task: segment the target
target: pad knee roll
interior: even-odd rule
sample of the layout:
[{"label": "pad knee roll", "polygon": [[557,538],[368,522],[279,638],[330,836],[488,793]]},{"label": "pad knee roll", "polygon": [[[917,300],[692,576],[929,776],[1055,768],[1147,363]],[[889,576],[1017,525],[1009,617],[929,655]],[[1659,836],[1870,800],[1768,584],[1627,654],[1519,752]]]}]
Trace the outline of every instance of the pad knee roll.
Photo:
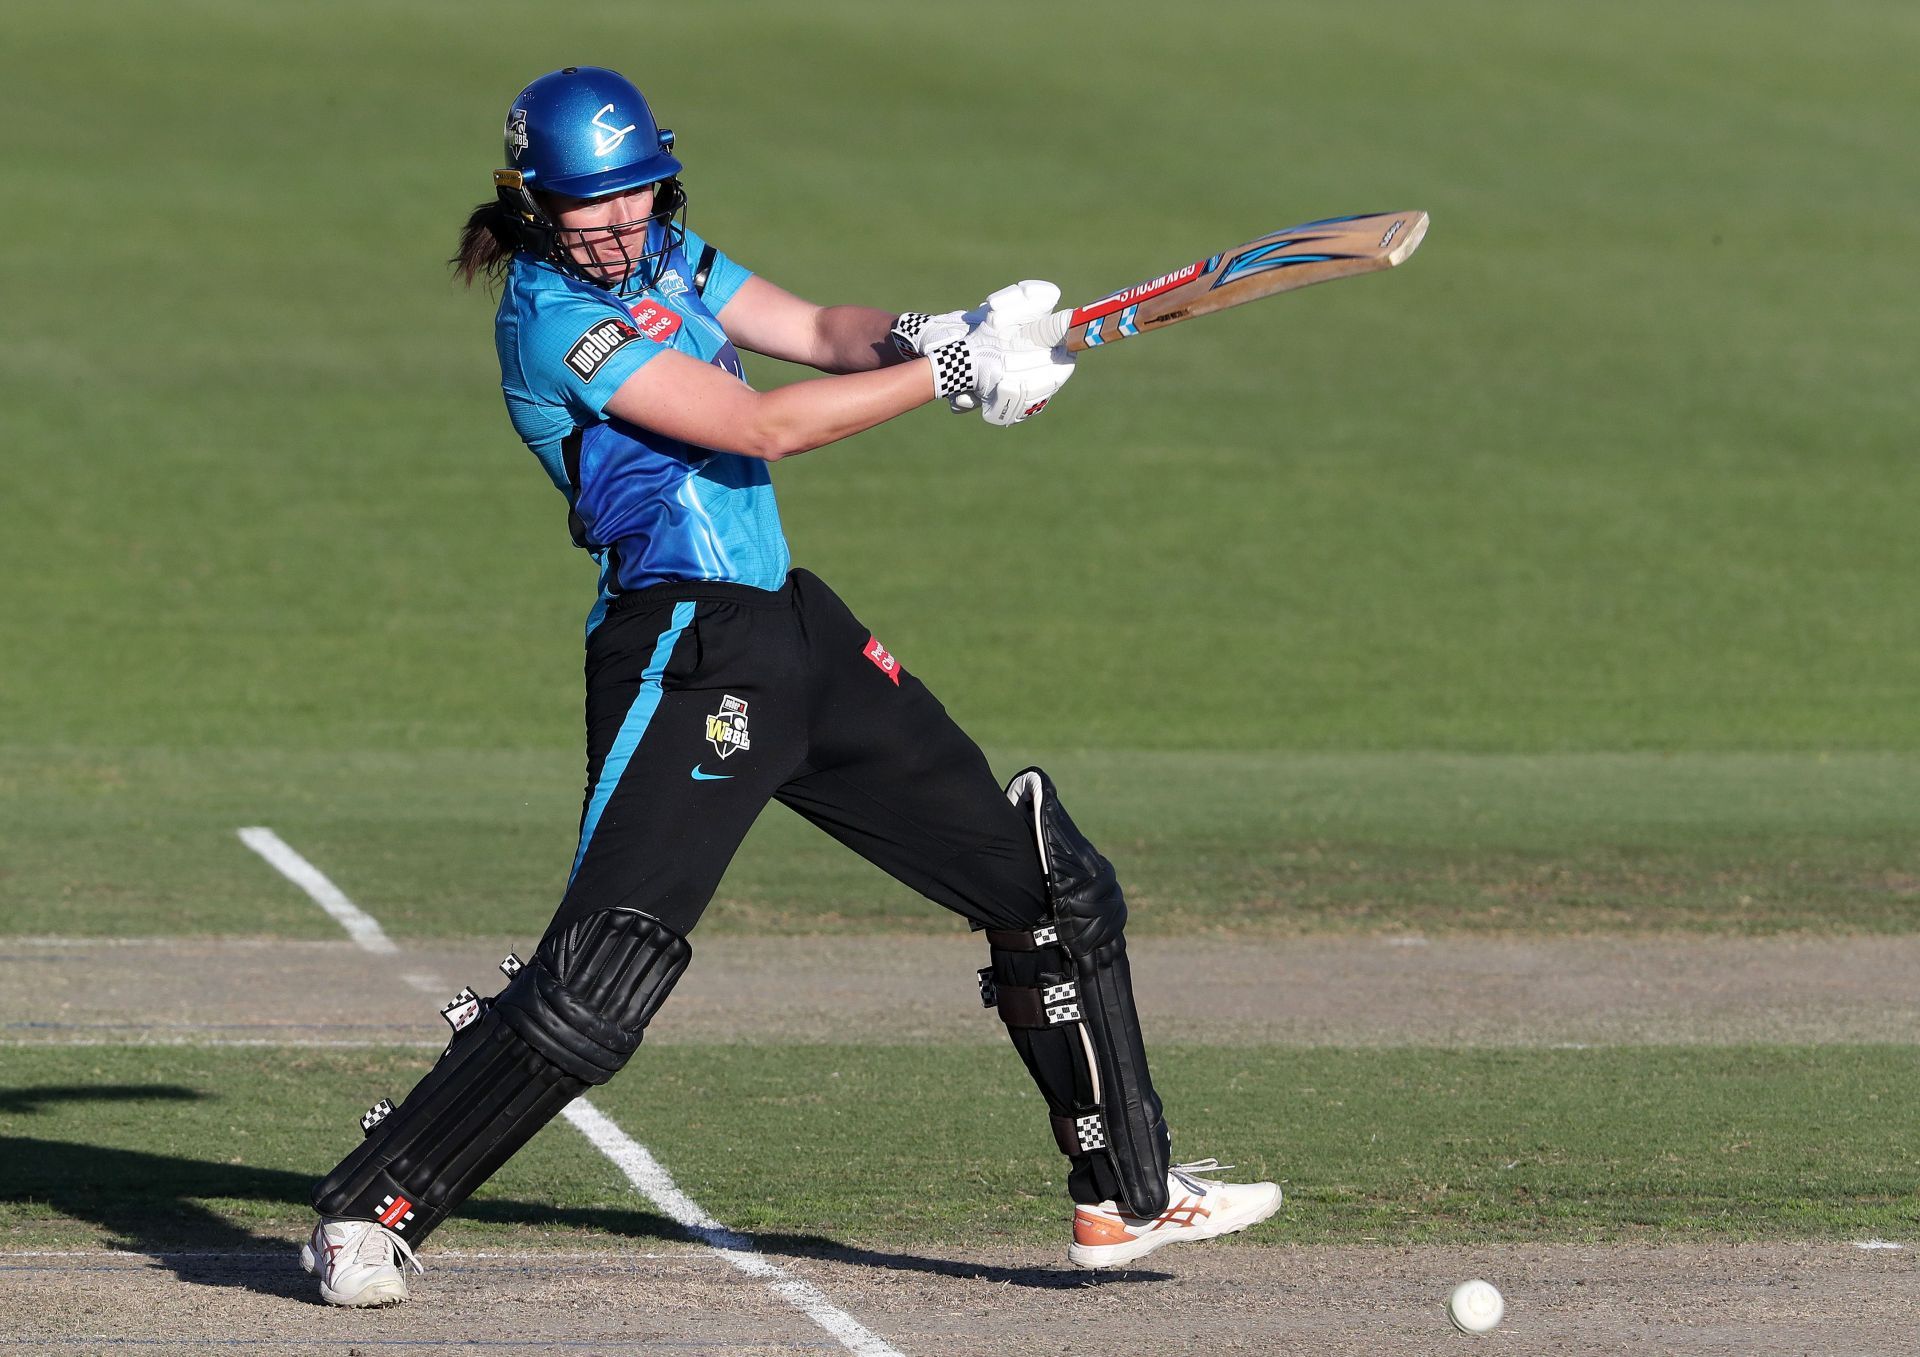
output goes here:
[{"label": "pad knee roll", "polygon": [[461,1030],[440,1060],[399,1106],[371,1125],[365,1140],[314,1189],[313,1204],[323,1216],[374,1219],[416,1241],[434,1228],[574,1097],[612,1077],[637,1049],[648,1023],[684,970],[691,956],[688,941],[650,916],[627,908],[599,912],[545,938],[531,961]]}]

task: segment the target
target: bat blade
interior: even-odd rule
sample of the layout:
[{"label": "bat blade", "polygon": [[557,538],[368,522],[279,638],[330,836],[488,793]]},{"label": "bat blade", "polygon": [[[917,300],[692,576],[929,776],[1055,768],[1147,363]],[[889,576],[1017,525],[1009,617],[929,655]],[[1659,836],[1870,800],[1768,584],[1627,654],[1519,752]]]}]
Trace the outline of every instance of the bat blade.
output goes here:
[{"label": "bat blade", "polygon": [[1429,221],[1425,212],[1409,211],[1328,218],[1287,228],[1067,311],[1058,312],[1028,326],[1034,340],[1079,352],[1251,301],[1318,283],[1394,267],[1410,256],[1423,241]]}]

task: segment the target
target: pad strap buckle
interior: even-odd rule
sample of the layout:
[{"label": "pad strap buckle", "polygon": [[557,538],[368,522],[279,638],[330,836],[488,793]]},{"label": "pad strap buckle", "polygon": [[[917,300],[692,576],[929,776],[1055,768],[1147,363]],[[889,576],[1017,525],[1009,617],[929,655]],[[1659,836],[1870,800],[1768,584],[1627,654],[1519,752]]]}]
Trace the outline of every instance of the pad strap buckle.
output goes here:
[{"label": "pad strap buckle", "polygon": [[1057,1145],[1065,1155],[1071,1157],[1109,1148],[1104,1123],[1098,1110],[1093,1112],[1067,1116],[1049,1114]]},{"label": "pad strap buckle", "polygon": [[[985,1006],[998,1008],[1002,1021],[1010,1027],[1043,1029],[1083,1021],[1078,984],[1071,979],[1041,986],[1020,986],[993,984],[989,970],[983,973],[982,995]],[[994,991],[994,1001],[987,1001],[989,984]]]},{"label": "pad strap buckle", "polygon": [[394,1112],[394,1105],[387,1099],[381,1098],[361,1117],[360,1122],[364,1135],[370,1135],[377,1126]]},{"label": "pad strap buckle", "polygon": [[478,1019],[483,1010],[482,1000],[469,988],[463,987],[450,1002],[439,1010],[441,1017],[447,1021],[453,1032],[457,1034]]},{"label": "pad strap buckle", "polygon": [[1005,951],[1020,952],[1036,952],[1045,947],[1058,947],[1062,946],[1057,924],[1049,922],[1041,924],[1030,930],[986,930],[989,946]]}]

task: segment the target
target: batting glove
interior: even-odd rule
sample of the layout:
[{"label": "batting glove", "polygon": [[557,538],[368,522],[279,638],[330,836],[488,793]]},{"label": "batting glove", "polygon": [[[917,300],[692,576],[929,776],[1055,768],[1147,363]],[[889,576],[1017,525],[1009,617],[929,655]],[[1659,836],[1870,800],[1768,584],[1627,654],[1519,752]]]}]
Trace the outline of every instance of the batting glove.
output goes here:
[{"label": "batting glove", "polygon": [[1041,280],[1027,280],[998,291],[987,299],[987,313],[978,333],[991,333],[1000,345],[1000,365],[998,375],[978,388],[983,419],[997,426],[1013,425],[1039,414],[1074,373],[1075,355],[1037,340],[1029,333],[1030,324],[1051,315],[1061,296],[1058,286]]},{"label": "batting glove", "polygon": [[[984,315],[983,307],[966,312],[956,311],[935,315],[913,312],[903,313],[897,317],[890,331],[890,338],[903,359],[930,355],[933,349],[966,337],[979,323]],[[971,391],[949,397],[949,404],[954,413],[962,413],[976,408],[977,402]]]}]

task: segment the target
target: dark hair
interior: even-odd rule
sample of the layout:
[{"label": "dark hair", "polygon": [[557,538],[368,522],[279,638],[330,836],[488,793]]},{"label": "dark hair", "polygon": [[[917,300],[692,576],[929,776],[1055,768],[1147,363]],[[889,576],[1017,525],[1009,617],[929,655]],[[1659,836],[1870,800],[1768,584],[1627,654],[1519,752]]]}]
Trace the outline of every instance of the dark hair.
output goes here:
[{"label": "dark hair", "polygon": [[471,212],[462,231],[456,254],[448,261],[457,277],[470,287],[481,275],[494,284],[503,277],[515,252],[525,245],[523,229],[505,205],[496,198],[478,204]]}]

